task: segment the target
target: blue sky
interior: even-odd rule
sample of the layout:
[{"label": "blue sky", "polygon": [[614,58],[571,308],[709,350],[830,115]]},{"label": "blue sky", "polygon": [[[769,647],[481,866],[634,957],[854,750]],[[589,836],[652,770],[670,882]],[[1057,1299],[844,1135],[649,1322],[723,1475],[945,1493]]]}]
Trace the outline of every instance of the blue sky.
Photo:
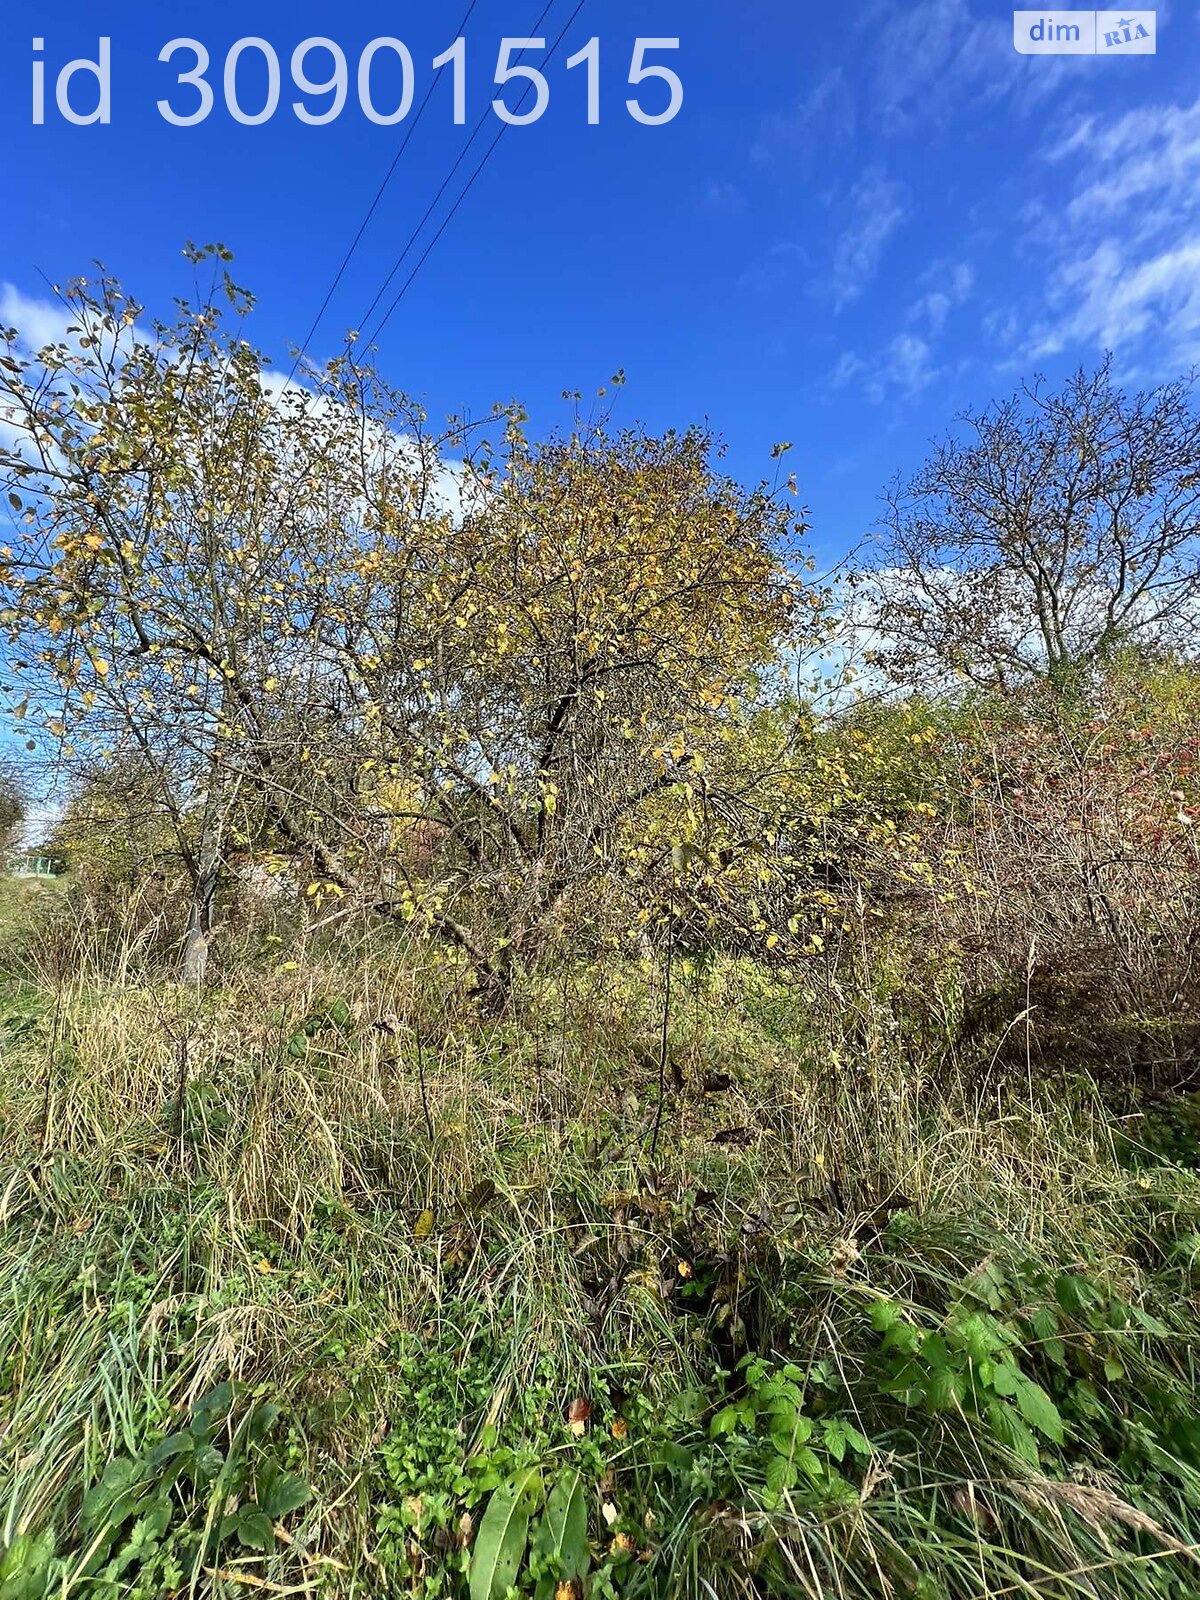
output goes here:
[{"label": "blue sky", "polygon": [[[1200,9],[1158,9],[1158,55],[1127,59],[1021,57],[1012,46],[1012,10],[978,0],[877,0],[827,7],[775,0],[735,7],[709,0],[587,0],[550,72],[551,108],[535,127],[510,129],[386,329],[378,357],[387,376],[441,412],[519,397],[539,429],[567,419],[563,389],[594,390],[621,366],[629,375],[617,415],[658,428],[706,419],[728,439],[731,469],[748,479],[770,471],[770,445],[788,439],[821,554],[846,550],[872,523],[881,486],[898,470],[910,470],[959,409],[1005,391],[1034,369],[1053,375],[1112,346],[1127,377],[1174,375],[1200,357]],[[0,319],[21,322],[47,287],[101,259],[156,313],[188,285],[179,249],[186,239],[221,240],[236,252],[236,275],[260,297],[254,336],[278,363],[306,330],[405,130],[369,124],[354,97],[331,126],[303,127],[290,112],[291,90],[269,124],[248,128],[232,121],[220,100],[220,61],[235,38],[259,34],[286,60],[303,37],[331,35],[353,60],[372,37],[398,34],[413,49],[419,104],[432,58],[453,40],[467,0],[435,0],[419,8],[366,0],[338,9],[314,0],[162,3],[7,0],[0,26],[0,123],[8,182],[0,227]],[[325,357],[358,321],[488,100],[500,37],[527,35],[545,0],[479,0],[469,25],[468,127],[453,127],[448,83],[441,83],[310,349]],[[103,128],[30,121],[31,40],[43,37],[49,71],[94,48],[101,32],[113,40],[112,125]],[[640,127],[624,111],[630,58],[635,37],[680,37],[675,66],[687,90],[682,114],[668,127]],[[168,127],[155,108],[174,76],[156,55],[175,35],[198,37],[214,57],[217,107],[200,128]],[[601,124],[586,125],[582,69],[566,74],[562,61],[596,34],[602,42]],[[575,3],[556,0],[543,31],[553,40]],[[245,103],[261,103],[261,74],[246,58]]]}]

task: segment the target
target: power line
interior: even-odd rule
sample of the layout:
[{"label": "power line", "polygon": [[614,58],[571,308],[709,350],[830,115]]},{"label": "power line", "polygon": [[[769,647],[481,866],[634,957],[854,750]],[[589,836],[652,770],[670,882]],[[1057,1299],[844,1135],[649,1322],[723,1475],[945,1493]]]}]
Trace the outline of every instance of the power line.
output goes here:
[{"label": "power line", "polygon": [[[500,128],[451,208],[374,330],[370,342],[376,341],[385,328],[437,244],[462,206],[511,124],[503,121]],[[432,205],[402,251],[368,313],[368,318],[409,252],[432,210]],[[557,36],[546,57],[547,65],[552,61],[567,34],[584,8],[587,0],[578,0],[573,12]],[[483,118],[460,155],[450,176],[458,167],[489,113],[485,112]],[[520,111],[534,85],[531,80],[517,104],[516,113]],[[534,27],[535,35],[553,4],[551,0]],[[449,177],[439,192],[439,197],[448,185]]]},{"label": "power line", "polygon": [[[360,329],[365,327],[406,259],[476,140],[493,115],[489,106],[483,113],[460,151],[458,156],[419,221],[413,229],[367,310],[357,325]],[[552,8],[555,0],[548,0],[528,37],[536,37]],[[532,85],[527,84],[518,108],[522,104]]]},{"label": "power line", "polygon": [[[431,81],[425,95],[396,152],[343,258],[293,362],[288,378],[290,383],[308,346],[314,337],[354,255],[420,123],[437,87],[436,75]],[[461,38],[478,4],[478,0],[471,0],[457,30],[456,38]]]}]

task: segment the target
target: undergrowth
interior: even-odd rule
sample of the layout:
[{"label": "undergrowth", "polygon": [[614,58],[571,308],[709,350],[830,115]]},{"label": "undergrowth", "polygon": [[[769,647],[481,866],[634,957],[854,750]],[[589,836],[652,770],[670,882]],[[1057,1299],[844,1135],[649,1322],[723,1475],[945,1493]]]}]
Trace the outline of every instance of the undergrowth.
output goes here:
[{"label": "undergrowth", "polygon": [[1001,1084],[933,1049],[917,1060],[878,992],[862,998],[836,1037],[813,996],[729,959],[680,969],[662,1049],[660,983],[640,969],[559,975],[503,1023],[483,1022],[391,952],[252,964],[204,999],[79,964],[10,978],[0,1008],[0,1597],[309,1594],[331,1596],[633,1596],[1190,1597],[1200,1593],[1200,1425],[1195,1386],[1200,1197],[1188,1111],[1115,1118],[1089,1082]]}]

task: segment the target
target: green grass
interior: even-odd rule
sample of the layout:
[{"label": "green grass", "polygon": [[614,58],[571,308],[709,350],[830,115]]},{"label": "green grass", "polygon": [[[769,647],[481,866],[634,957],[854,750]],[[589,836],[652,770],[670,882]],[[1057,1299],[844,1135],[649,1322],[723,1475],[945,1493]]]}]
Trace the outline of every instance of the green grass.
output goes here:
[{"label": "green grass", "polygon": [[666,1097],[659,1116],[658,985],[640,971],[559,974],[514,1021],[485,1027],[411,957],[369,951],[354,959],[251,964],[203,1001],[84,958],[10,980],[0,1021],[0,1597],[306,1594],[360,1596],[487,1594],[491,1557],[515,1551],[520,1594],[854,1597],[1193,1596],[1200,1591],[1200,1423],[1195,1400],[1200,1191],[1187,1149],[1110,1115],[1087,1083],[985,1089],[944,1054],[914,1064],[887,1006],[860,996],[852,1025],[832,1036],[811,1000],[736,962],[681,977],[672,1011]]}]

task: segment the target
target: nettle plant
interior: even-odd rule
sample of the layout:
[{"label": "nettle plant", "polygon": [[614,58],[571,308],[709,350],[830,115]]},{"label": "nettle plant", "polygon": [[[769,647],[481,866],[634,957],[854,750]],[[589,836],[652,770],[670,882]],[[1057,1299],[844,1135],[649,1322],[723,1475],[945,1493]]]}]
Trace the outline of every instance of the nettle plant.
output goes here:
[{"label": "nettle plant", "polygon": [[894,1301],[880,1300],[870,1306],[871,1325],[882,1336],[880,1348],[884,1361],[880,1390],[908,1407],[963,1416],[984,1426],[1001,1445],[1035,1466],[1039,1461],[1039,1440],[1061,1446],[1064,1437],[1062,1417],[1046,1390],[1025,1372],[1019,1359],[1024,1340],[1021,1331],[984,1310],[968,1306],[953,1307],[937,1328],[922,1328]]}]

